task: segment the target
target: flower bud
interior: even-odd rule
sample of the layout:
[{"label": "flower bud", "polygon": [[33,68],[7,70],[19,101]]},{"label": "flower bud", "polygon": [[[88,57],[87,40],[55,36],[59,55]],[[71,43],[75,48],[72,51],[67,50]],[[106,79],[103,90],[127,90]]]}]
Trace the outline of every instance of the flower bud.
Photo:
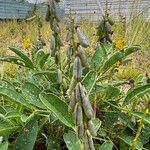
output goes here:
[{"label": "flower bud", "polygon": [[60,69],[58,69],[57,72],[58,73],[57,76],[57,83],[60,84],[62,83],[62,73]]}]

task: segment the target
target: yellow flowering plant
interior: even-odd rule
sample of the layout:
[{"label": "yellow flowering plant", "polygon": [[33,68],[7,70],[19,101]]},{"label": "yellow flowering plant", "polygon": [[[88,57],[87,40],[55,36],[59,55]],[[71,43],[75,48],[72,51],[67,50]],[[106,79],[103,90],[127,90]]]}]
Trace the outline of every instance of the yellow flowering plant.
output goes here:
[{"label": "yellow flowering plant", "polygon": [[24,38],[23,41],[23,48],[25,49],[29,49],[32,45],[31,39],[29,38]]},{"label": "yellow flowering plant", "polygon": [[116,47],[117,49],[121,49],[125,48],[126,44],[126,42],[125,38],[123,38],[119,37],[116,42]]}]

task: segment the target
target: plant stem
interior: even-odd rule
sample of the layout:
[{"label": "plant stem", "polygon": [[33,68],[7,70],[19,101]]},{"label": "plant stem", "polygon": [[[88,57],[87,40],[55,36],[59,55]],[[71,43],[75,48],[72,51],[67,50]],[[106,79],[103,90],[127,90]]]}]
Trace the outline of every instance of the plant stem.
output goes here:
[{"label": "plant stem", "polygon": [[135,150],[136,148],[137,142],[141,133],[142,128],[144,123],[144,120],[148,112],[148,108],[150,104],[150,102],[149,102],[144,110],[144,113],[140,121],[136,135],[135,140],[134,138],[131,150]]}]

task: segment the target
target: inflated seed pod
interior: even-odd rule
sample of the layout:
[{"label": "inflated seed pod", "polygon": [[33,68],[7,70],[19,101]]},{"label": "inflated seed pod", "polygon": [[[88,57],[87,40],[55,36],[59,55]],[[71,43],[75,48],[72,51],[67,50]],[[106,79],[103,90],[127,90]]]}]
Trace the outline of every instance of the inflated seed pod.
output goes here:
[{"label": "inflated seed pod", "polygon": [[72,92],[70,99],[70,100],[68,108],[69,113],[70,112],[74,112],[74,111],[76,104],[76,99],[75,92]]},{"label": "inflated seed pod", "polygon": [[88,65],[87,57],[85,52],[83,48],[80,46],[78,48],[78,53],[79,55],[78,56],[80,57],[81,63],[83,67],[87,67]]},{"label": "inflated seed pod", "polygon": [[77,28],[76,31],[77,31],[77,35],[80,45],[85,48],[89,47],[89,42],[87,38],[79,28]]},{"label": "inflated seed pod", "polygon": [[70,85],[68,90],[67,91],[67,95],[70,96],[71,96],[72,93],[75,87],[76,87],[77,81],[72,77]]},{"label": "inflated seed pod", "polygon": [[69,42],[71,38],[71,34],[72,33],[68,32],[66,38],[66,42]]},{"label": "inflated seed pod", "polygon": [[73,48],[70,44],[67,50],[67,56],[70,58],[73,54]]},{"label": "inflated seed pod", "polygon": [[82,138],[84,133],[84,125],[82,124],[79,126],[77,126],[77,134],[78,138]]},{"label": "inflated seed pod", "polygon": [[100,19],[98,23],[98,28],[104,28],[105,23],[104,19]]},{"label": "inflated seed pod", "polygon": [[81,62],[79,57],[77,56],[74,61],[73,64],[73,76],[75,80],[80,81],[82,77],[82,67]]},{"label": "inflated seed pod", "polygon": [[95,150],[93,141],[92,136],[91,136],[89,131],[87,130],[85,131],[84,140],[84,150]]},{"label": "inflated seed pod", "polygon": [[96,127],[93,123],[92,120],[89,120],[88,123],[88,129],[90,132],[92,136],[97,136],[97,131]]},{"label": "inflated seed pod", "polygon": [[70,28],[70,21],[68,19],[66,22],[66,30],[69,30]]},{"label": "inflated seed pod", "polygon": [[57,37],[57,41],[59,45],[60,46],[64,46],[63,43],[62,39],[61,38],[58,34]]},{"label": "inflated seed pod", "polygon": [[59,34],[60,33],[60,29],[57,21],[56,20],[55,18],[53,21],[53,24],[52,29],[55,33]]},{"label": "inflated seed pod", "polygon": [[107,22],[105,22],[105,27],[106,33],[111,34],[112,33],[110,24]]},{"label": "inflated seed pod", "polygon": [[60,69],[58,69],[57,72],[57,83],[60,84],[62,83],[62,73]]},{"label": "inflated seed pod", "polygon": [[84,112],[85,113],[87,118],[90,119],[94,118],[94,112],[90,102],[87,96],[84,92],[81,93],[82,95],[81,94],[82,98],[82,104]]},{"label": "inflated seed pod", "polygon": [[76,127],[77,126],[81,126],[79,125],[83,124],[83,120],[82,109],[81,105],[78,103],[76,103],[74,111],[74,117]]},{"label": "inflated seed pod", "polygon": [[45,19],[47,22],[50,20],[50,6],[48,4],[47,9]]},{"label": "inflated seed pod", "polygon": [[83,87],[80,82],[78,83],[77,84],[75,90],[76,97],[77,101],[81,103],[82,101],[82,92],[84,92],[83,89]]},{"label": "inflated seed pod", "polygon": [[54,56],[55,56],[56,48],[55,49],[56,42],[55,41],[55,37],[52,35],[50,43],[51,55]]}]

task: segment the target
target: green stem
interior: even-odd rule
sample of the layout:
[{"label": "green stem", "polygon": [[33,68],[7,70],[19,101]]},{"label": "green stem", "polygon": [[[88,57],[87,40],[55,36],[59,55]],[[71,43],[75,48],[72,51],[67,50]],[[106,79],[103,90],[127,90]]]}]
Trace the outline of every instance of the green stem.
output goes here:
[{"label": "green stem", "polygon": [[148,108],[150,104],[150,101],[144,110],[144,113],[140,121],[136,135],[134,140],[133,141],[132,147],[131,150],[136,150],[136,146],[140,135],[141,133],[142,128],[144,123],[144,120],[148,112]]}]

